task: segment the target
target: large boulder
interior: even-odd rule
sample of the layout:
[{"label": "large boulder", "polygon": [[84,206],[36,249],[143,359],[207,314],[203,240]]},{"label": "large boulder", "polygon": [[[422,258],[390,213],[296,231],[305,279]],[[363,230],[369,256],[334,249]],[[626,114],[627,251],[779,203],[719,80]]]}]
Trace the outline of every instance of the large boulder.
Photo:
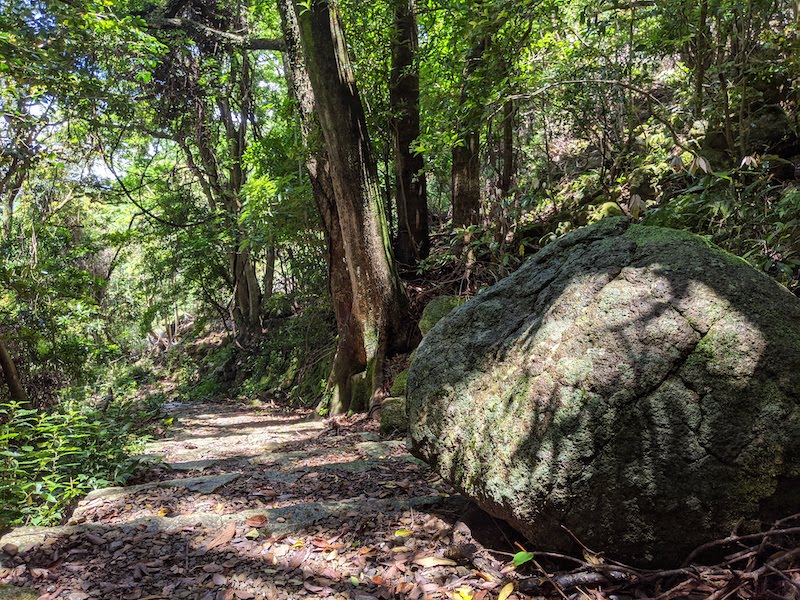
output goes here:
[{"label": "large boulder", "polygon": [[800,508],[800,300],[743,261],[693,235],[669,229],[634,225],[615,217],[570,234],[539,252],[514,274],[454,310],[431,330],[418,350],[409,375],[407,397],[413,452],[487,511],[512,523],[540,549],[570,549],[573,542],[566,529],[591,548],[642,565],[664,565],[681,561],[697,545],[739,531],[759,528],[762,522]]}]

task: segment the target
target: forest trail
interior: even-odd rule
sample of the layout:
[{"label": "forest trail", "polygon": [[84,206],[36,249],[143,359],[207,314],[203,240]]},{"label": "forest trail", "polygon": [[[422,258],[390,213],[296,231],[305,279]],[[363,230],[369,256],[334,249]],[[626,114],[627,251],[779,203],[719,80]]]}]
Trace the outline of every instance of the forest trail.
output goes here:
[{"label": "forest trail", "polygon": [[[402,440],[381,440],[376,423],[361,417],[332,422],[312,419],[311,414],[206,403],[172,403],[165,406],[175,420],[168,436],[147,446],[147,470],[134,485],[94,491],[77,505],[66,526],[17,529],[0,539],[0,598],[155,600],[173,598],[209,600],[311,598],[367,600],[398,598],[452,598],[468,588],[478,598],[495,598],[501,584],[474,566],[499,569],[503,566],[485,553],[482,561],[453,560],[453,525],[464,516],[465,503],[423,464],[409,454]],[[27,596],[19,596],[20,586],[32,589]]]}]

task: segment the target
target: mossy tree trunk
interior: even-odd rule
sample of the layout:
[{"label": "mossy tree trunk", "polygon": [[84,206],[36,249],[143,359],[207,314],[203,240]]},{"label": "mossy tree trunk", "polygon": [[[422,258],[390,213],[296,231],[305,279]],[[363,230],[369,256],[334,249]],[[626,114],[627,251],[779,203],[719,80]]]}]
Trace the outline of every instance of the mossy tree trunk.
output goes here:
[{"label": "mossy tree trunk", "polygon": [[289,67],[287,71],[300,113],[304,138],[309,149],[306,165],[325,232],[329,256],[329,282],[337,320],[338,342],[328,386],[331,397],[329,408],[331,414],[365,410],[382,388],[383,360],[398,332],[402,299],[399,280],[394,269],[387,224],[378,182],[376,165],[371,153],[363,108],[351,72],[338,15],[326,2],[314,1],[307,7],[291,0],[279,0]]}]

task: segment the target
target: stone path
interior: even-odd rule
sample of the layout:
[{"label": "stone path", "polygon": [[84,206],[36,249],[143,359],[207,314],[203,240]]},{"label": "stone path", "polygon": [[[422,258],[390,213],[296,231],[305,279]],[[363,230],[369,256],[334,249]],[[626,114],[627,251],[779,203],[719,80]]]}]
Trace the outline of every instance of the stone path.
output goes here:
[{"label": "stone path", "polygon": [[464,510],[464,503],[424,465],[409,455],[402,440],[380,440],[373,422],[353,420],[334,426],[305,414],[249,409],[219,404],[172,404],[167,407],[177,423],[170,436],[147,447],[148,472],[133,486],[97,490],[81,501],[63,527],[17,529],[0,539],[0,598],[152,600],[183,597],[202,600],[321,598],[365,600],[399,598],[457,598],[469,588],[474,599],[496,598],[501,582],[446,555],[453,543],[452,526]]}]

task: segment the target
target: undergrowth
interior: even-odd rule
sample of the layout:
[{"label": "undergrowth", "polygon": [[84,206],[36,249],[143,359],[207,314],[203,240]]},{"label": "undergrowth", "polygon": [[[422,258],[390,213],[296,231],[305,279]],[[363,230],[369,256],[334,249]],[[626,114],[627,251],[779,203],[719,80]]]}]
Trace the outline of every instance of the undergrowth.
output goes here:
[{"label": "undergrowth", "polygon": [[[171,348],[164,360],[166,370],[172,373],[179,385],[175,392],[186,400],[195,401],[222,399],[235,399],[243,402],[280,401],[293,406],[307,407],[318,404],[322,400],[335,349],[335,325],[332,312],[327,302],[311,302],[299,309],[281,305],[282,315],[265,320],[265,334],[259,339],[243,345],[216,332]],[[277,298],[274,302],[284,304],[285,299]]]},{"label": "undergrowth", "polygon": [[138,463],[134,455],[141,450],[153,425],[159,421],[162,397],[158,394],[143,396],[138,391],[138,381],[148,372],[140,366],[122,368],[112,372],[107,382],[107,395],[98,401],[93,400],[87,389],[72,389],[62,403],[48,409],[32,409],[11,401],[0,402],[0,531],[15,525],[53,525],[61,521],[72,504],[91,490],[123,483],[135,473]]}]

